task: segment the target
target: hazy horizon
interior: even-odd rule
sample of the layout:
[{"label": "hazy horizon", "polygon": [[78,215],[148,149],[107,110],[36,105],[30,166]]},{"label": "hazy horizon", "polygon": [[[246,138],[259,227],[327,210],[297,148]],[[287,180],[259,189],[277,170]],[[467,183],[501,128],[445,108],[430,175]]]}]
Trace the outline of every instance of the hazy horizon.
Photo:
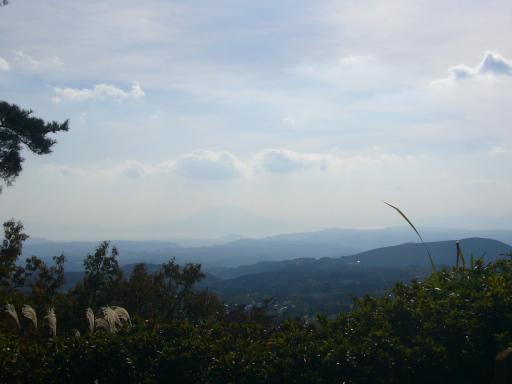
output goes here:
[{"label": "hazy horizon", "polygon": [[[411,240],[416,240],[414,233],[408,225],[399,216],[394,225],[374,227],[311,226],[306,223],[300,223],[277,220],[257,214],[241,207],[231,206],[219,206],[197,211],[191,215],[160,222],[141,223],[135,225],[127,224],[118,226],[101,224],[83,224],[71,225],[47,224],[28,221],[24,222],[25,230],[32,239],[42,239],[56,241],[98,241],[106,239],[116,240],[155,241],[172,241],[185,245],[208,245],[219,244],[241,239],[259,239],[281,235],[307,233],[329,230],[354,230],[358,231],[389,230],[402,230],[410,233]],[[483,236],[490,231],[507,231],[512,232],[512,215],[495,217],[483,216],[460,215],[462,216],[421,218],[413,220],[420,231],[435,232],[454,229],[468,237],[479,235]],[[440,240],[435,237],[429,240]]]},{"label": "hazy horizon", "polygon": [[15,218],[45,228],[129,228],[147,224],[181,220],[203,210],[226,206],[240,207],[262,217],[308,229],[385,227],[404,224],[399,216],[382,203],[383,199],[399,206],[418,224],[428,219],[467,216],[508,217],[511,213],[512,111],[509,106],[512,99],[512,5],[509,1],[415,2],[401,0],[385,2],[224,1],[214,3],[161,1],[91,1],[87,2],[14,0],[0,10],[0,87],[3,100],[34,110],[34,115],[50,120],[70,119],[70,132],[59,134],[52,154],[38,157],[25,152],[24,170],[12,187],[5,187],[0,197],[0,220]]}]

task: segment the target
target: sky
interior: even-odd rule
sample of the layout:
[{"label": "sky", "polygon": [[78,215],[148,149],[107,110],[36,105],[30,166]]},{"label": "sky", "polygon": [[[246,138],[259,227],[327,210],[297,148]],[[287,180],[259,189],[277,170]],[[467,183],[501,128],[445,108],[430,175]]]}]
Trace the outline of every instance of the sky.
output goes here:
[{"label": "sky", "polygon": [[398,205],[413,219],[465,215],[503,216],[512,214],[512,44],[512,3],[508,0],[421,1],[417,0],[358,1],[168,1],[158,0],[136,1],[13,0],[0,10],[0,99],[34,110],[34,115],[49,120],[70,120],[70,132],[59,134],[52,155],[38,156],[25,152],[24,170],[13,186],[5,188],[0,196],[0,219],[14,218],[45,226],[97,226],[122,229],[144,224],[178,220],[205,209],[222,206],[236,206],[272,219],[319,227],[380,227],[402,222],[382,201]]}]

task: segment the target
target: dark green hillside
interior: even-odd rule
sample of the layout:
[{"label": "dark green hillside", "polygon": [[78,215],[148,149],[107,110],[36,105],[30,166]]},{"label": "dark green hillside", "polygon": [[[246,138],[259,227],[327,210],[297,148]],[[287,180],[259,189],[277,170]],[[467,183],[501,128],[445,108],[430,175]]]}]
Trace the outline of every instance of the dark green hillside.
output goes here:
[{"label": "dark green hillside", "polygon": [[[430,266],[429,260],[424,248],[420,243],[407,243],[394,246],[379,248],[349,256],[334,258],[321,258],[316,260],[314,252],[310,258],[295,259],[275,262],[261,262],[256,264],[242,266],[223,271],[219,276],[226,279],[250,274],[286,270],[300,270],[311,271],[338,269],[347,264],[354,263],[366,266],[404,267],[415,266]],[[487,262],[495,261],[512,250],[512,246],[493,239],[481,238],[468,238],[460,241],[461,248],[468,262],[472,254],[476,258],[483,256],[483,260]],[[437,265],[443,265],[448,266],[455,265],[456,259],[456,240],[426,243]]]},{"label": "dark green hillside", "polygon": [[[349,257],[316,259],[308,258],[271,262],[263,262],[228,270],[221,274],[222,280],[208,280],[203,284],[229,302],[249,304],[257,303],[269,298],[273,299],[272,306],[277,316],[282,317],[307,315],[311,317],[318,313],[330,315],[349,310],[354,296],[358,297],[366,294],[381,295],[397,281],[407,281],[413,278],[422,278],[432,272],[425,250],[421,244],[410,243],[391,247],[381,248]],[[471,253],[479,257],[483,255],[484,262],[492,262],[512,251],[512,247],[498,241],[489,239],[474,238],[461,240],[460,244],[469,266]],[[427,244],[438,266],[455,264],[456,246],[454,240]]]},{"label": "dark green hillside", "polygon": [[[424,247],[418,243],[410,243],[400,245],[376,249],[340,259],[349,262],[359,262],[363,265],[372,266],[428,266],[430,263],[426,255]],[[512,251],[512,246],[496,240],[481,238],[468,238],[460,241],[460,245],[468,263],[472,254],[476,258],[483,257],[484,262],[493,262]],[[453,266],[456,262],[456,241],[442,241],[440,242],[432,242],[427,244],[436,265],[441,266]]]},{"label": "dark green hillside", "polygon": [[226,280],[209,280],[205,283],[210,291],[217,293],[223,299],[231,303],[255,304],[260,303],[267,299],[272,298],[271,306],[272,313],[280,318],[306,316],[311,319],[317,314],[322,313],[329,316],[350,310],[353,303],[353,298],[370,294],[379,296],[383,294],[394,285],[396,281],[405,281],[415,278],[422,278],[430,273],[430,269],[426,267],[370,267],[338,263],[333,263],[331,259],[300,259],[282,263],[288,266],[279,270],[245,275]]}]

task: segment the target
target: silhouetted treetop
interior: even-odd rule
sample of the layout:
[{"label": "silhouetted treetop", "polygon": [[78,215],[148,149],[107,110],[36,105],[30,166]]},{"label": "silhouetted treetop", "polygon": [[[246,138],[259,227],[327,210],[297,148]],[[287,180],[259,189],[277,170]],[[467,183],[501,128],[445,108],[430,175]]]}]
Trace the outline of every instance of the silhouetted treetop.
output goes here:
[{"label": "silhouetted treetop", "polygon": [[50,122],[46,122],[42,119],[31,116],[32,111],[23,109],[15,105],[0,100],[0,176],[7,185],[11,185],[22,169],[22,163],[24,160],[21,155],[22,145],[24,145],[31,151],[36,154],[41,155],[50,153],[56,141],[46,135],[62,131],[68,131],[68,119],[62,123],[54,121]]}]

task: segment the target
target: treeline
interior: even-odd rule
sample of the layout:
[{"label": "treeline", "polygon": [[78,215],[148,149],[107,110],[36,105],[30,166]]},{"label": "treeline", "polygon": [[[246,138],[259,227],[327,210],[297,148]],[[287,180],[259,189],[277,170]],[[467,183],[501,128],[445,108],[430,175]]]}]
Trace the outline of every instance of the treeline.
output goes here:
[{"label": "treeline", "polygon": [[[192,383],[493,383],[495,355],[512,344],[512,259],[508,257],[486,266],[481,260],[462,266],[436,272],[422,281],[399,283],[387,294],[379,298],[368,296],[356,300],[352,311],[340,314],[334,321],[321,316],[311,323],[295,320],[278,323],[270,320],[263,308],[255,308],[250,312],[226,306],[212,294],[193,288],[203,276],[199,265],[191,264],[182,267],[170,260],[156,274],[149,274],[140,263],[130,276],[124,276],[117,263],[117,251],[104,242],[85,261],[85,276],[70,292],[61,292],[64,258],[56,256],[54,265],[48,266],[36,258],[28,259],[24,268],[16,265],[25,236],[21,224],[9,221],[5,226],[6,239],[1,251],[1,300],[12,305],[18,313],[24,304],[32,305],[40,320],[38,327],[28,318],[20,316],[19,327],[11,313],[4,312],[0,318],[0,382],[4,383],[158,383],[163,382]],[[110,330],[106,327],[91,327],[86,315],[87,307],[97,316],[111,313],[126,310],[131,318]],[[48,308],[53,308],[56,319],[56,337],[47,325]]]},{"label": "treeline", "polygon": [[[84,276],[74,287],[66,291],[62,289],[65,282],[65,255],[53,256],[54,265],[49,265],[35,255],[26,259],[24,266],[20,265],[23,243],[28,237],[23,231],[23,224],[12,220],[4,223],[5,240],[0,251],[0,301],[19,308],[28,303],[38,314],[45,315],[49,308],[53,308],[59,320],[59,333],[63,335],[87,331],[85,312],[88,307],[97,313],[105,306],[117,306],[125,308],[131,315],[135,322],[153,325],[178,320],[184,320],[195,322],[210,319],[220,320],[225,318],[245,316],[247,312],[236,306],[226,307],[217,296],[206,291],[194,288],[205,276],[199,265],[190,263],[180,267],[172,258],[157,271],[149,272],[144,263],[136,264],[129,276],[125,275],[118,262],[118,250],[106,241],[99,244],[95,251],[87,256],[84,261]],[[4,331],[10,327],[5,321],[0,326]],[[258,307],[254,311],[257,317]]]}]

